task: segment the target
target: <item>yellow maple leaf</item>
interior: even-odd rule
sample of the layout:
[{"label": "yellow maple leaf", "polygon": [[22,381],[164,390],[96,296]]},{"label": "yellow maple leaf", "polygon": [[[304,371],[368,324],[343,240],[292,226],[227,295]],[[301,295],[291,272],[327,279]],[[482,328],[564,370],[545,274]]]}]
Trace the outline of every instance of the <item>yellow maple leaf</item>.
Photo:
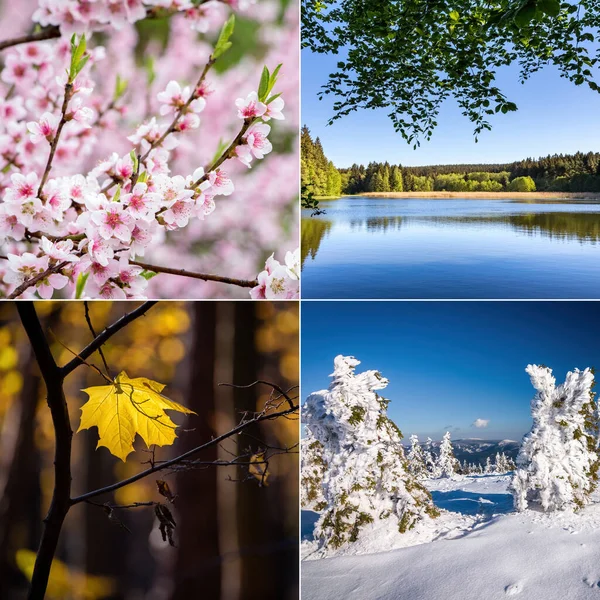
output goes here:
[{"label": "yellow maple leaf", "polygon": [[89,401],[83,405],[79,431],[97,426],[99,439],[97,447],[104,446],[114,455],[125,461],[128,454],[134,450],[133,445],[136,434],[140,435],[148,447],[152,445],[171,445],[177,437],[175,432],[176,426],[164,411],[173,410],[188,414],[197,414],[185,407],[165,397],[161,393],[165,385],[146,378],[130,379],[123,370],[115,379],[113,384],[104,386],[96,386],[81,390],[89,395]]}]

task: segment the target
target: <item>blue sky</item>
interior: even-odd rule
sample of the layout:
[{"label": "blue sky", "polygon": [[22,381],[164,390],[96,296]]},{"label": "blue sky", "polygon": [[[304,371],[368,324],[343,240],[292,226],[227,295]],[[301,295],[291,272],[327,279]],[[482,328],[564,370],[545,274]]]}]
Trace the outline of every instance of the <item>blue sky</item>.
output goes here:
[{"label": "blue sky", "polygon": [[460,110],[453,100],[447,101],[440,114],[439,123],[430,142],[423,141],[420,148],[413,150],[393,128],[386,110],[361,110],[337,121],[331,126],[326,126],[327,120],[332,114],[333,96],[328,96],[319,102],[317,92],[326,83],[328,74],[334,72],[338,58],[334,56],[316,55],[305,49],[302,53],[302,122],[308,125],[314,137],[320,136],[327,157],[339,167],[349,167],[353,162],[366,164],[371,161],[386,161],[410,165],[505,162],[557,153],[572,153],[578,151],[598,151],[600,147],[600,95],[583,86],[578,87],[560,77],[556,69],[549,67],[536,74],[522,86],[517,79],[517,69],[510,67],[500,70],[497,80],[499,87],[520,109],[515,113],[491,116],[492,131],[482,133],[478,143],[474,142],[472,123],[460,114]]},{"label": "blue sky", "polygon": [[[399,426],[406,438],[413,433],[438,440],[446,430],[451,430],[453,438],[520,439],[531,427],[529,405],[534,390],[524,369],[528,363],[544,364],[552,368],[559,384],[572,368],[600,367],[600,305],[595,302],[310,302],[302,302],[302,395],[328,387],[334,357],[338,354],[352,355],[362,361],[357,370],[376,369],[391,381],[382,395],[391,400],[388,414]],[[487,427],[479,428],[472,425],[478,419],[489,420]]]}]

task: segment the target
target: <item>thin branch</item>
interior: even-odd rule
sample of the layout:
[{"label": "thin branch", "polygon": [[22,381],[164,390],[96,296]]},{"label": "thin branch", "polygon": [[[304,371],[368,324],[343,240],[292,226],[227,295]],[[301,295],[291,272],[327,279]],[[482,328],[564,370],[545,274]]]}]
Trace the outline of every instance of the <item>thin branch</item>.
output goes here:
[{"label": "thin branch", "polygon": [[[89,312],[89,305],[87,301],[84,301],[84,307],[85,317],[88,327],[94,338],[96,338],[97,334],[93,326]],[[106,360],[102,347],[98,347],[98,351],[100,355],[108,376],[112,379],[112,374]]]},{"label": "thin branch", "polygon": [[148,271],[189,277],[206,281],[212,281],[244,287],[251,288],[257,286],[258,284],[257,280],[245,280],[216,275],[197,273],[188,271],[181,269],[176,269],[149,264],[137,261],[129,260],[130,264],[136,265]]},{"label": "thin branch", "polygon": [[215,170],[226,160],[235,156],[235,149],[241,142],[243,137],[250,127],[255,122],[256,118],[245,119],[241,129],[229,146],[224,151],[219,158],[216,159],[211,166],[206,168],[204,175],[194,182],[192,183],[191,188],[196,188],[204,181],[208,179],[209,173]]},{"label": "thin branch", "polygon": [[65,267],[71,263],[68,261],[64,261],[59,263],[36,276],[26,280],[11,293],[8,297],[8,299],[13,299],[17,298],[22,294],[29,288],[35,285],[46,278],[50,275],[56,273],[61,270]]},{"label": "thin branch", "polygon": [[46,166],[38,189],[37,196],[42,199],[43,188],[49,176],[59,139],[63,128],[67,121],[66,115],[68,109],[68,105],[73,95],[73,84],[69,82],[65,85],[65,90],[63,102],[61,110],[61,119],[57,128],[56,134],[54,136],[51,145],[50,152]]},{"label": "thin branch", "polygon": [[152,474],[171,467],[190,457],[211,447],[219,444],[223,441],[239,433],[250,426],[263,421],[276,419],[290,415],[299,409],[298,404],[285,410],[272,413],[261,413],[254,418],[243,422],[226,433],[211,440],[177,457],[145,470],[129,478],[111,485],[84,494],[74,498],[71,501],[71,506],[88,500],[97,496],[112,492],[142,479]]},{"label": "thin branch", "polygon": [[246,385],[239,385],[227,383],[219,383],[220,386],[236,388],[237,389],[246,389],[255,386],[259,384],[267,385],[280,394],[280,397],[284,397],[290,407],[294,406],[293,402],[289,395],[288,395],[290,391],[298,387],[299,386],[294,386],[285,391],[278,385],[267,381],[262,380],[258,380],[254,382]]},{"label": "thin branch", "polygon": [[158,302],[156,301],[147,301],[119,319],[114,323],[105,329],[73,359],[61,369],[62,376],[65,377],[81,364],[96,351],[114,335],[128,324],[143,315]]},{"label": "thin branch", "polygon": [[215,60],[211,55],[202,72],[199,79],[186,103],[179,108],[172,122],[159,139],[151,143],[149,148],[138,162],[145,163],[148,158],[149,154],[156,148],[162,145],[162,144],[167,137],[176,130],[176,126],[181,118],[187,111],[192,102],[197,99],[196,92],[201,86],[208,72],[215,62]]},{"label": "thin branch", "polygon": [[58,38],[61,36],[59,26],[52,26],[35,33],[27,34],[19,37],[10,39],[0,42],[0,51],[13,46],[39,41]]}]

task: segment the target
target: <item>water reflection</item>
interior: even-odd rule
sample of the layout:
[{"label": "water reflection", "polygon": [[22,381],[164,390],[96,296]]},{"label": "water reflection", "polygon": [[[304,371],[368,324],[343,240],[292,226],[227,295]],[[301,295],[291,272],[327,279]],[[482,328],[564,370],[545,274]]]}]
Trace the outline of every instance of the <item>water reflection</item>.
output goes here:
[{"label": "water reflection", "polygon": [[[507,214],[435,216],[380,216],[341,218],[335,221],[336,225],[347,227],[354,233],[363,232],[382,234],[396,232],[412,223],[421,223],[445,226],[462,225],[502,227],[511,229],[534,236],[538,235],[555,240],[576,240],[582,243],[596,244],[600,239],[600,213],[568,212],[539,212],[524,214]],[[304,217],[301,224],[302,246],[302,267],[308,255],[314,259],[326,234],[330,234],[334,221],[320,218]]]},{"label": "water reflection", "polygon": [[303,267],[306,258],[309,254],[312,260],[314,259],[319,249],[321,243],[325,235],[332,227],[333,222],[311,217],[301,219],[301,267]]},{"label": "water reflection", "polygon": [[415,221],[424,221],[430,223],[446,224],[489,225],[508,225],[519,231],[534,234],[541,234],[552,239],[574,239],[584,242],[597,243],[600,239],[600,213],[573,213],[557,212],[555,213],[532,213],[520,215],[509,215],[453,216],[416,218]]}]

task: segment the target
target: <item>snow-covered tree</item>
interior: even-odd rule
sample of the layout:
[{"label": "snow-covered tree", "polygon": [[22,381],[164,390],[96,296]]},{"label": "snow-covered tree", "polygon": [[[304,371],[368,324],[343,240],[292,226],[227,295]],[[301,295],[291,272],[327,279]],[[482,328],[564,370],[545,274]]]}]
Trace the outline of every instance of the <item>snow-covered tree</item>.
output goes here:
[{"label": "snow-covered tree", "polygon": [[419,443],[418,436],[414,434],[410,436],[411,447],[407,456],[409,469],[410,473],[419,479],[424,479],[428,477],[427,469],[424,458],[423,451]]},{"label": "snow-covered tree", "polygon": [[498,474],[504,474],[512,470],[510,466],[509,461],[504,452],[496,454],[494,468],[494,472]]},{"label": "snow-covered tree", "polygon": [[457,461],[454,455],[450,436],[450,432],[446,432],[443,437],[440,446],[440,451],[437,464],[438,477],[453,477],[456,473],[456,469]]},{"label": "snow-covered tree", "polygon": [[429,436],[425,443],[423,450],[423,457],[427,472],[431,478],[435,478],[439,477],[436,457],[433,450],[433,441]]},{"label": "snow-covered tree", "polygon": [[492,464],[491,458],[489,455],[486,460],[486,462],[484,472],[486,474],[490,474],[494,472],[495,470]]},{"label": "snow-covered tree", "polygon": [[323,457],[323,446],[309,431],[307,435],[301,442],[301,506],[308,510],[313,510],[319,512],[325,508],[327,504],[323,496],[323,480],[326,469],[326,464]]},{"label": "snow-covered tree", "polygon": [[570,507],[581,507],[588,503],[590,493],[595,489],[599,458],[596,452],[597,445],[598,423],[597,409],[593,393],[594,377],[592,369],[576,370],[567,374],[565,382],[558,386],[550,368],[529,364],[526,371],[530,376],[532,384],[537,392],[531,403],[533,422],[532,430],[525,436],[517,460],[517,468],[511,483],[516,510],[524,510],[531,504],[539,505],[544,511],[560,510]]},{"label": "snow-covered tree", "polygon": [[306,399],[302,417],[310,444],[319,443],[318,460],[323,460],[325,469],[320,492],[314,495],[315,499],[321,494],[326,505],[315,527],[315,538],[319,540],[322,547],[338,547],[356,540],[365,525],[385,518],[402,533],[414,527],[418,521],[439,515],[429,493],[410,472],[401,442],[402,436],[400,430],[387,416],[388,401],[377,393],[389,383],[378,371],[371,370],[355,375],[355,369],[359,362],[356,358],[340,356],[335,358],[331,384],[328,389],[313,393]]}]

